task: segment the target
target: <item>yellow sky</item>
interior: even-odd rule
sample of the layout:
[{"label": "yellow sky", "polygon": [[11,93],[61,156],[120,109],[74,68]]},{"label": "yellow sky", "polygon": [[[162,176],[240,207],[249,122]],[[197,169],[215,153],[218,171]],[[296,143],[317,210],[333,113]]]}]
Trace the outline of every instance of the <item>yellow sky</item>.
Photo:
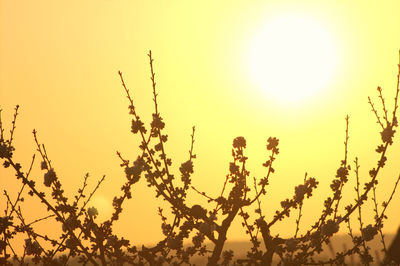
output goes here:
[{"label": "yellow sky", "polygon": [[[137,158],[139,141],[131,132],[126,99],[117,74],[121,70],[133,95],[139,114],[148,122],[152,112],[152,100],[147,53],[150,48],[153,52],[161,113],[166,122],[169,139],[167,148],[177,170],[180,163],[186,160],[190,142],[191,126],[196,125],[194,186],[213,195],[218,194],[228,170],[233,137],[244,136],[247,140],[250,175],[262,177],[267,153],[265,145],[269,135],[280,138],[280,153],[276,162],[276,170],[263,205],[266,214],[273,214],[282,200],[293,195],[295,185],[301,183],[306,171],[321,182],[318,189],[304,207],[303,230],[313,223],[342,157],[346,114],[350,114],[350,159],[359,156],[363,178],[368,177],[368,172],[378,158],[374,150],[379,141],[379,129],[367,103],[367,96],[376,96],[376,86],[382,86],[389,102],[394,96],[400,40],[400,1],[386,1],[138,1],[128,0],[18,1],[0,0],[0,104],[5,122],[9,122],[15,105],[21,105],[16,138],[17,158],[27,167],[35,149],[31,132],[35,127],[46,147],[57,172],[71,196],[76,190],[86,172],[91,173],[91,186],[105,173],[106,180],[96,199],[101,214],[108,214],[107,206],[124,182],[124,173],[115,154],[117,150],[130,159]],[[257,87],[249,72],[248,57],[252,39],[272,16],[298,14],[320,22],[333,39],[337,53],[337,68],[329,85],[322,87],[319,96],[294,106],[277,101]],[[142,182],[134,188],[134,198],[126,206],[116,231],[139,243],[157,241],[161,236],[157,206],[163,206],[163,202],[154,200],[154,193]],[[389,162],[378,189],[378,200],[385,200],[399,171],[400,148],[398,139],[389,152]],[[398,193],[388,212],[389,219],[384,229],[391,232],[398,228],[400,198]],[[12,173],[0,169],[0,187],[12,191],[16,188]],[[295,230],[293,218],[273,228],[275,233],[286,234]],[[245,236],[238,222],[230,232],[232,239],[239,239]],[[349,200],[353,199],[353,179],[348,185]],[[41,172],[37,171],[34,178],[41,180]],[[33,204],[27,202],[27,214]],[[193,191],[191,198],[200,199]]]}]

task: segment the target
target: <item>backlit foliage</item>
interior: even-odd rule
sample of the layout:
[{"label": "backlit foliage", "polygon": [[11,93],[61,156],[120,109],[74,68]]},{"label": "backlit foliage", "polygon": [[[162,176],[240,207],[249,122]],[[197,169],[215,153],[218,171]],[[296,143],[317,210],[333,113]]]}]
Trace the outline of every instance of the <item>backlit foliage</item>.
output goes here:
[{"label": "backlit foliage", "polygon": [[[67,265],[73,260],[82,264],[103,265],[191,265],[196,257],[205,257],[209,265],[270,265],[275,262],[281,265],[343,265],[346,257],[357,255],[362,265],[370,265],[375,260],[368,245],[373,238],[380,236],[385,257],[384,265],[400,263],[393,246],[387,248],[382,230],[386,217],[385,213],[393,197],[400,177],[394,180],[393,191],[379,209],[375,194],[376,187],[380,181],[380,174],[387,161],[387,151],[393,143],[398,123],[397,117],[399,86],[398,74],[393,107],[389,110],[383,97],[382,89],[378,86],[378,96],[382,106],[380,113],[369,97],[369,103],[381,129],[380,134],[381,140],[376,149],[380,159],[369,170],[369,180],[364,184],[360,184],[358,159],[350,160],[347,153],[349,134],[349,117],[346,117],[344,155],[330,184],[331,193],[320,203],[324,205],[319,217],[311,227],[304,230],[304,234],[299,233],[304,201],[312,196],[319,183],[316,178],[305,175],[303,182],[295,187],[292,195],[282,200],[280,206],[272,217],[266,217],[262,211],[262,202],[266,199],[269,180],[275,171],[274,162],[279,156],[279,140],[275,137],[269,137],[266,142],[266,149],[269,154],[264,163],[265,175],[259,178],[250,178],[250,172],[246,164],[246,139],[240,136],[233,140],[231,161],[229,165],[229,171],[218,195],[210,195],[193,187],[192,176],[196,157],[194,153],[195,128],[192,129],[191,144],[187,160],[180,164],[179,173],[171,172],[173,160],[166,152],[165,145],[169,136],[164,132],[165,123],[158,108],[156,85],[151,50],[148,55],[150,64],[154,110],[150,124],[146,125],[137,112],[134,101],[120,71],[119,76],[128,99],[132,133],[141,140],[136,159],[127,159],[117,152],[127,180],[113,199],[113,214],[102,223],[96,219],[100,211],[90,205],[90,200],[103,181],[104,176],[92,191],[87,191],[88,174],[84,178],[83,183],[73,198],[66,198],[62,183],[48,156],[44,145],[39,141],[37,131],[33,131],[37,152],[30,165],[24,167],[14,159],[15,150],[13,142],[19,105],[16,109],[8,135],[0,118],[0,158],[4,168],[12,168],[20,184],[18,195],[11,195],[4,190],[3,212],[0,218],[0,265],[36,263],[47,265]],[[172,216],[164,214],[165,210],[159,208],[163,238],[152,247],[135,247],[123,236],[116,235],[113,229],[123,210],[123,206],[131,199],[134,186],[139,180],[154,189],[154,197],[160,197],[167,202]],[[235,219],[241,219],[244,231],[252,245],[245,258],[239,258],[230,250],[223,249],[227,240],[227,232]],[[341,227],[348,228],[353,245],[346,250],[335,254],[330,258],[322,260],[317,255],[322,251],[324,244],[328,244]],[[33,222],[27,223],[19,205],[31,197],[36,197],[48,210],[49,216],[39,216]],[[297,215],[294,237],[282,238],[271,234],[271,227],[292,215]],[[52,238],[34,228],[38,223],[49,219],[60,224],[61,232],[58,237]],[[375,207],[375,219],[373,224],[364,225],[362,221],[362,208],[369,196]],[[355,179],[355,194],[353,203],[342,207],[343,187]],[[38,156],[43,177],[44,190],[40,190],[30,175]],[[206,208],[203,201],[192,205],[186,200],[189,193],[200,193],[206,202],[213,204],[214,208]],[[24,252],[18,255],[14,246],[22,244],[15,241],[16,236],[24,236]],[[357,217],[359,225],[350,225],[351,216]]]}]

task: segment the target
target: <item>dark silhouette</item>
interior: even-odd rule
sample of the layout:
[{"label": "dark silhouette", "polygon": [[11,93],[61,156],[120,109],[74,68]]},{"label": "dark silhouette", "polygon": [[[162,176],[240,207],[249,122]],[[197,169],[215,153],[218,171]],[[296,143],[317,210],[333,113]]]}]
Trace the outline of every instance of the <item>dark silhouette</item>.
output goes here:
[{"label": "dark silhouette", "polygon": [[[274,261],[279,261],[280,265],[343,265],[347,257],[358,256],[362,265],[370,265],[374,260],[370,253],[369,241],[379,234],[387,259],[399,263],[400,234],[387,251],[382,229],[387,208],[390,204],[400,179],[398,177],[388,198],[380,205],[375,196],[375,190],[387,160],[386,154],[393,142],[398,122],[397,115],[399,90],[400,62],[393,107],[389,113],[380,86],[377,93],[383,109],[379,113],[369,97],[369,103],[380,127],[380,140],[375,151],[379,156],[376,164],[369,167],[369,176],[363,187],[360,187],[358,158],[355,158],[353,168],[348,157],[349,117],[345,119],[345,130],[344,153],[330,186],[331,191],[322,202],[323,207],[318,219],[303,234],[299,233],[304,200],[310,197],[319,184],[316,178],[305,176],[303,182],[294,188],[293,195],[283,199],[272,217],[266,217],[263,213],[262,203],[266,195],[270,177],[275,173],[274,162],[279,154],[279,139],[270,136],[266,142],[265,176],[249,178],[251,172],[247,169],[246,140],[241,136],[234,139],[232,145],[232,157],[227,174],[218,195],[210,195],[195,188],[192,184],[192,175],[194,171],[194,140],[195,127],[192,128],[191,143],[187,160],[180,164],[178,178],[172,171],[173,159],[167,153],[165,145],[169,138],[164,129],[165,124],[158,108],[156,85],[151,50],[149,58],[154,108],[151,121],[147,127],[138,114],[135,105],[121,73],[119,75],[129,103],[129,113],[131,117],[131,132],[141,139],[136,159],[127,160],[117,151],[126,180],[113,200],[113,213],[105,222],[99,222],[96,218],[99,212],[88,204],[103,181],[104,176],[92,191],[87,191],[88,173],[72,199],[65,195],[60,178],[51,163],[45,146],[39,142],[36,129],[33,134],[43,175],[43,186],[30,176],[36,158],[34,154],[31,164],[25,168],[15,160],[14,155],[16,151],[13,142],[19,105],[16,109],[8,138],[0,117],[0,157],[4,168],[11,168],[21,185],[18,195],[11,195],[5,190],[4,212],[0,218],[0,265],[12,265],[11,260],[23,266],[30,260],[45,265],[67,265],[73,259],[81,264],[104,265],[175,265],[190,264],[195,257],[207,257],[207,265],[270,265]],[[165,200],[168,210],[159,208],[163,237],[156,245],[136,247],[122,236],[118,236],[112,231],[125,203],[132,198],[133,185],[142,180],[154,189],[155,196]],[[225,250],[229,228],[235,219],[241,219],[245,234],[252,245],[245,258],[236,258],[232,250]],[[320,258],[319,254],[330,242],[332,237],[347,224],[353,246],[337,253],[333,252],[330,258]],[[39,217],[32,222],[28,223],[19,207],[26,197],[37,197],[50,213]],[[289,238],[282,238],[271,233],[274,225],[296,212],[295,234]],[[351,175],[356,179],[354,203],[344,207],[340,205],[344,187],[348,182]],[[37,232],[36,224],[48,219],[61,225],[58,238],[51,238],[44,232]],[[375,222],[364,226],[361,206],[370,198],[375,206]],[[16,254],[14,241],[17,235],[25,238],[23,254]],[[186,197],[190,193],[200,193],[205,200],[189,205]],[[356,217],[360,223],[358,228],[350,224],[350,217]],[[205,207],[204,201],[212,203],[213,208]],[[184,245],[184,240],[190,244]]]},{"label": "dark silhouette", "polygon": [[398,265],[400,265],[400,226],[398,230],[398,231],[387,252],[384,261],[383,265],[388,265],[391,263],[395,263]]}]

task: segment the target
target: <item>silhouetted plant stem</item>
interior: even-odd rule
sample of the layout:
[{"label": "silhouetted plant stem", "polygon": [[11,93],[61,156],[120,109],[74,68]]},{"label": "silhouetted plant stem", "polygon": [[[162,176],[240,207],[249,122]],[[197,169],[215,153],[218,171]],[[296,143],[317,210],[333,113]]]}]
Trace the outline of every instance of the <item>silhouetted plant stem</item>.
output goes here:
[{"label": "silhouetted plant stem", "polygon": [[[355,170],[354,170],[356,178],[356,184],[357,202],[361,201],[360,194],[359,169],[360,167],[358,163],[358,158],[356,157],[354,163],[355,161]],[[367,248],[366,242],[364,237],[362,237],[362,246],[364,251],[364,255],[359,252],[357,252],[360,256],[362,264],[364,265],[368,265],[370,264],[368,260],[363,260],[363,257],[369,255],[368,246]],[[362,220],[362,216],[361,205],[359,205],[358,208],[358,217],[360,229],[361,234],[364,230],[364,228]],[[348,219],[349,229],[350,227],[350,219]],[[354,242],[354,238],[352,234],[351,236]],[[351,235],[351,230],[350,233]]]},{"label": "silhouetted plant stem", "polygon": [[[368,101],[380,127],[381,141],[375,151],[380,154],[375,167],[370,167],[369,178],[361,190],[360,185],[358,157],[355,161],[356,195],[354,203],[347,206],[341,212],[343,189],[348,180],[350,169],[348,162],[349,116],[346,117],[344,157],[330,186],[333,194],[325,199],[322,211],[314,225],[299,236],[304,199],[310,197],[319,184],[316,179],[305,174],[303,182],[294,187],[294,196],[281,201],[279,209],[270,217],[264,217],[261,208],[262,195],[266,194],[270,175],[276,171],[272,166],[279,152],[277,137],[268,137],[266,149],[270,151],[267,161],[262,165],[268,170],[263,178],[253,178],[254,187],[252,192],[247,179],[251,174],[246,167],[246,139],[241,136],[233,139],[232,159],[220,193],[217,197],[201,192],[191,183],[194,170],[193,159],[197,157],[193,152],[195,127],[192,128],[189,158],[179,166],[180,181],[173,175],[172,158],[168,157],[165,149],[168,135],[163,132],[165,124],[159,110],[152,53],[148,53],[152,86],[154,110],[148,131],[136,111],[133,100],[119,71],[119,76],[129,102],[129,112],[131,119],[131,132],[138,135],[141,140],[137,157],[131,162],[118,153],[126,179],[121,188],[122,195],[113,197],[113,214],[103,223],[97,221],[98,210],[88,204],[104,179],[103,177],[88,197],[86,192],[88,173],[84,177],[83,184],[78,190],[71,203],[65,195],[60,180],[56,175],[44,145],[40,144],[34,131],[34,139],[42,161],[40,167],[44,172],[44,183],[50,196],[37,189],[30,175],[35,160],[33,156],[28,172],[24,174],[21,165],[11,158],[16,148],[12,147],[19,105],[15,109],[9,138],[5,139],[0,108],[0,158],[5,168],[10,167],[22,183],[15,200],[5,191],[6,204],[3,216],[0,216],[0,265],[9,265],[10,255],[16,256],[16,261],[22,265],[32,257],[33,262],[48,265],[67,265],[69,259],[78,256],[80,264],[107,265],[189,265],[194,256],[208,256],[208,265],[271,265],[275,258],[282,265],[344,265],[346,257],[358,254],[363,265],[371,265],[373,261],[368,244],[379,232],[384,246],[383,252],[387,254],[383,263],[397,262],[400,257],[393,257],[393,243],[387,251],[382,230],[388,206],[392,200],[400,179],[400,174],[394,185],[391,195],[379,211],[375,190],[382,170],[385,165],[387,150],[393,142],[395,131],[398,126],[397,116],[400,74],[400,50],[396,93],[394,98],[393,117],[389,120],[390,113],[381,90],[378,86],[378,97],[381,103],[381,111],[376,110],[370,97]],[[124,203],[132,197],[132,187],[141,179],[145,179],[148,186],[154,188],[156,196],[164,200],[169,209],[168,214],[164,215],[163,209],[159,207],[163,237],[156,245],[138,248],[125,239],[113,234],[113,226],[122,212]],[[246,259],[234,257],[233,251],[224,250],[228,231],[237,216],[241,216],[242,224],[252,243]],[[337,253],[332,250],[331,258],[317,259],[316,253],[321,253],[324,243],[331,246],[331,239],[339,230],[343,222],[347,224],[353,247]],[[31,223],[25,219],[21,207],[25,193],[38,198],[51,215],[38,215]],[[299,207],[294,236],[286,239],[271,235],[271,227],[289,216]],[[56,240],[35,231],[34,227],[40,222],[50,219],[62,224],[62,233]],[[372,190],[375,209],[375,223],[364,226],[361,206],[366,202],[368,194]],[[200,202],[188,206],[187,197],[190,192],[200,193],[209,204],[215,202],[215,207],[210,209]],[[11,241],[17,233],[26,236],[23,254],[17,255]],[[360,236],[353,232],[350,217],[358,210]],[[254,222],[246,207],[256,207],[255,212],[258,217]],[[207,239],[212,243],[211,251],[205,243]],[[46,249],[50,243],[56,249]],[[258,238],[260,233],[265,249]],[[28,193],[24,188],[31,188]]]},{"label": "silhouetted plant stem", "polygon": [[371,107],[373,112],[374,112],[375,116],[376,116],[377,122],[381,127],[383,129],[385,128],[382,122],[381,121],[380,117],[370,97],[368,95],[368,103],[369,103]]},{"label": "silhouetted plant stem", "polygon": [[[298,233],[300,229],[300,222],[302,215],[303,202],[302,200],[299,206],[298,218],[296,220],[296,227],[295,231],[294,238],[297,238]],[[302,182],[306,183],[307,177],[307,173],[305,173],[304,181]]]},{"label": "silhouetted plant stem", "polygon": [[[7,215],[11,216],[15,210],[15,205],[16,207],[19,201],[20,201],[21,197],[23,191],[26,186],[26,183],[23,183],[20,189],[14,202],[15,203],[12,203],[10,198],[7,193],[5,189],[4,191],[4,195],[8,198],[8,202],[10,203],[11,209],[10,213]],[[26,174],[26,178],[29,178],[30,172],[31,174],[32,169],[35,159],[35,155],[33,155],[29,169],[27,173]]]},{"label": "silhouetted plant stem", "polygon": [[[345,146],[344,159],[342,162],[342,167],[349,170],[350,167],[346,165],[348,164],[347,163],[348,147],[349,133],[348,129],[349,125],[349,116],[347,115],[345,119],[346,121],[346,128],[345,133],[346,135],[344,145]],[[340,188],[338,192],[338,196],[336,198],[336,203],[334,211],[334,215],[333,219],[336,220],[338,211],[339,204],[342,197],[342,191],[344,186],[347,181],[347,177],[345,178],[340,177],[341,179],[341,183]],[[335,198],[336,194],[335,196],[334,194],[334,200]]]},{"label": "silhouetted plant stem", "polygon": [[[155,77],[155,73],[153,68],[153,64],[154,60],[152,57],[152,54],[151,49],[148,54],[150,67],[151,73],[151,77],[153,92],[153,98],[155,109],[155,115],[159,116],[157,99],[156,86]],[[159,142],[161,146],[162,160],[163,160],[166,173],[166,176],[169,177],[170,175],[169,169],[167,161],[167,157],[165,153],[164,145],[164,141],[162,139],[161,129],[157,127],[157,130]],[[168,182],[169,187],[170,185],[170,190],[173,191],[175,190],[172,182]]]},{"label": "silhouetted plant stem", "polygon": [[[376,185],[377,184],[373,183],[372,190],[372,200],[374,204],[375,219],[378,219],[379,217],[379,213],[377,200],[376,193]],[[379,232],[381,238],[381,242],[383,246],[383,250],[385,254],[387,251],[385,242],[384,237],[382,230],[382,227],[379,226],[378,228],[378,232]]]},{"label": "silhouetted plant stem", "polygon": [[[11,158],[7,158],[7,160],[14,169],[16,172],[18,177],[23,179],[23,183],[29,184],[28,185],[34,194],[41,200],[43,204],[45,204],[48,209],[53,212],[58,219],[64,223],[62,224],[66,224],[66,223],[64,219],[54,207],[46,200],[42,194],[37,191],[32,182],[27,180],[23,173],[20,171],[20,167],[17,167],[13,160]],[[98,265],[97,263],[87,251],[87,250],[82,244],[68,225],[66,225],[66,228],[71,237],[75,240],[77,244],[81,249],[82,252],[86,255],[90,262],[94,265]]]},{"label": "silhouetted plant stem", "polygon": [[227,238],[226,239],[227,232],[232,222],[237,214],[239,210],[239,206],[234,206],[229,214],[223,221],[220,228],[218,230],[218,238],[216,244],[214,248],[211,256],[208,261],[207,265],[212,266],[217,265],[220,258],[223,247]]}]

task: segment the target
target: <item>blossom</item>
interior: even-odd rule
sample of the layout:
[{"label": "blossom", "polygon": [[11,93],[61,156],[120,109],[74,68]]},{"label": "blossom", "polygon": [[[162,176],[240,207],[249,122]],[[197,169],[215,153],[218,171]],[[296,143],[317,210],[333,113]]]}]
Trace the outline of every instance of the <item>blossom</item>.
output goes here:
[{"label": "blossom", "polygon": [[181,167],[179,168],[180,172],[184,175],[187,175],[193,173],[193,162],[189,160],[181,164]]},{"label": "blossom", "polygon": [[334,221],[330,219],[322,227],[322,233],[326,235],[327,236],[331,236],[337,232],[338,232],[339,228],[339,225],[334,222]]},{"label": "blossom", "polygon": [[26,254],[29,255],[37,255],[41,254],[42,251],[38,242],[36,241],[32,242],[32,240],[30,239],[25,239],[25,246]]},{"label": "blossom", "polygon": [[393,143],[392,137],[393,138],[395,131],[396,130],[393,130],[391,125],[388,125],[381,133],[381,137],[383,142],[391,144]]},{"label": "blossom", "polygon": [[267,146],[267,150],[274,150],[272,151],[276,152],[278,151],[277,147],[279,143],[279,140],[275,137],[269,137],[267,141],[268,142]]},{"label": "blossom", "polygon": [[134,120],[133,118],[131,128],[131,132],[135,134],[139,132],[140,131],[144,131],[142,132],[146,133],[146,131],[144,127],[144,124],[139,118],[138,116],[137,120]]},{"label": "blossom", "polygon": [[197,219],[206,217],[206,215],[207,211],[199,205],[193,205],[191,209],[191,213],[194,218],[198,218]]},{"label": "blossom", "polygon": [[181,244],[182,244],[180,240],[175,238],[168,238],[167,241],[167,245],[170,249],[174,249],[176,250],[180,248]]},{"label": "blossom", "polygon": [[92,207],[88,208],[88,215],[91,217],[96,217],[98,215],[98,211],[95,207]]},{"label": "blossom", "polygon": [[365,241],[369,241],[372,240],[377,233],[377,228],[372,226],[370,223],[368,226],[362,229],[362,235]]},{"label": "blossom", "polygon": [[206,235],[210,235],[215,229],[214,225],[210,225],[209,223],[201,223],[199,227],[199,231]]},{"label": "blossom", "polygon": [[4,143],[0,143],[0,157],[1,159],[6,158],[10,158],[12,157],[12,153],[13,147],[9,146],[8,146]]},{"label": "blossom", "polygon": [[233,147],[238,149],[241,148],[246,148],[246,141],[244,137],[240,136],[238,137],[236,137],[233,141]]},{"label": "blossom", "polygon": [[43,170],[48,169],[48,167],[46,161],[42,161],[41,164],[41,169]]},{"label": "blossom", "polygon": [[164,128],[165,124],[162,120],[162,119],[158,113],[153,113],[153,122],[152,120],[151,125],[153,128],[162,129]]},{"label": "blossom", "polygon": [[5,216],[4,217],[0,217],[0,233],[4,234],[8,228],[9,227],[13,225],[12,218],[13,217],[9,217]]},{"label": "blossom", "polygon": [[307,189],[308,190],[306,185],[300,185],[296,187],[295,188],[295,200],[296,202],[300,202],[304,199],[304,195],[307,193]]},{"label": "blossom", "polygon": [[45,186],[50,187],[52,183],[56,180],[56,174],[53,168],[51,169],[47,172],[45,173],[44,178],[44,182]]},{"label": "blossom", "polygon": [[234,174],[238,172],[239,170],[239,166],[238,166],[234,163],[231,162],[230,164],[229,171],[230,169],[230,173]]},{"label": "blossom", "polygon": [[339,167],[341,168],[338,168],[336,175],[336,177],[340,178],[340,180],[345,182],[346,180],[347,182],[347,178],[348,172],[347,168],[343,167]]}]

